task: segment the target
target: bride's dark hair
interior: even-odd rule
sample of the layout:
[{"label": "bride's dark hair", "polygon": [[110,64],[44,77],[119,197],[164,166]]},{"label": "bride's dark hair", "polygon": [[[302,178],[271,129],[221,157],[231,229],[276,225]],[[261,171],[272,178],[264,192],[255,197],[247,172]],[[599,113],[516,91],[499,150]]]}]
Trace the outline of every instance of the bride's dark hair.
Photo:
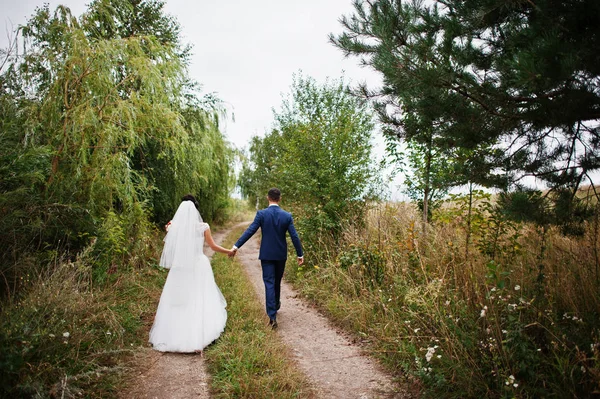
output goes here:
[{"label": "bride's dark hair", "polygon": [[197,209],[199,208],[199,204],[193,195],[189,194],[187,194],[182,197],[182,202],[185,201],[191,201]]}]

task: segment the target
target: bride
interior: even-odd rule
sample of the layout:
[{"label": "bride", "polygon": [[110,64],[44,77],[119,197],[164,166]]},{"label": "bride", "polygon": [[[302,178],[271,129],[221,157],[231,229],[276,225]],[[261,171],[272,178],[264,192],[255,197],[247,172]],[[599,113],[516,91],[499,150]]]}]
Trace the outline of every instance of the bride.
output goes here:
[{"label": "bride", "polygon": [[151,331],[149,341],[155,350],[166,352],[199,352],[219,337],[224,330],[227,318],[226,301],[215,282],[209,259],[203,252],[204,240],[214,251],[229,254],[230,251],[216,244],[211,235],[209,225],[203,222],[197,208],[197,202],[192,195],[185,195],[169,226],[160,262],[160,266],[170,269],[165,283]]}]

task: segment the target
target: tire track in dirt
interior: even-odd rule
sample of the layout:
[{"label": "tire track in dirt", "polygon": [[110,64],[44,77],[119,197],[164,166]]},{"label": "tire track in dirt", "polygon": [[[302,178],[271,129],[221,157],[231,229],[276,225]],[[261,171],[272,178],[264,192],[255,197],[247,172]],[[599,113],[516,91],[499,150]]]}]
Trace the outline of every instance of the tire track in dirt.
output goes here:
[{"label": "tire track in dirt", "polygon": [[[362,399],[373,398],[411,398],[409,394],[394,384],[391,377],[382,371],[376,362],[362,353],[360,348],[336,330],[323,315],[300,299],[291,287],[282,281],[281,306],[277,318],[279,326],[277,332],[288,347],[298,365],[310,379],[316,388],[317,395],[321,398],[337,398],[341,399],[358,398]],[[257,295],[264,305],[264,286],[261,267],[258,259],[259,245],[258,233],[238,251],[237,257],[244,267],[256,290]],[[265,314],[265,324],[267,319]]]},{"label": "tire track in dirt", "polygon": [[[135,362],[145,367],[129,384],[130,388],[119,397],[125,399],[186,399],[190,398],[203,399],[211,398],[208,383],[209,379],[203,357],[198,354],[166,353],[156,351],[148,346],[140,351]],[[213,237],[216,243],[220,244],[229,233],[237,227],[247,225],[249,222],[244,222],[219,232],[213,233]],[[205,245],[205,252],[207,256],[212,257],[213,251]],[[143,368],[138,365],[138,369]]]}]

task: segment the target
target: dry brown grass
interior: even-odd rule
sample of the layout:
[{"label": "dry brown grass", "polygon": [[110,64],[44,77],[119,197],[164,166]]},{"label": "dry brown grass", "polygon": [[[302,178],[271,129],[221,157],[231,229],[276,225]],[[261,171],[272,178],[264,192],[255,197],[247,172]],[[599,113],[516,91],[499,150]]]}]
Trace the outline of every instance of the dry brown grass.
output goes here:
[{"label": "dry brown grass", "polygon": [[466,245],[466,215],[450,207],[443,207],[424,235],[421,229],[419,214],[413,205],[401,203],[375,205],[367,213],[364,227],[346,229],[337,254],[326,261],[321,260],[317,271],[309,266],[296,272],[294,280],[299,289],[326,310],[337,323],[356,334],[394,371],[402,370],[423,384],[425,396],[466,397],[496,397],[585,396],[599,388],[600,288],[596,265],[596,249],[600,243],[591,222],[584,237],[565,237],[555,228],[544,230],[532,225],[501,221],[501,229],[497,230],[488,213],[478,210],[480,218],[473,226],[468,251]]}]

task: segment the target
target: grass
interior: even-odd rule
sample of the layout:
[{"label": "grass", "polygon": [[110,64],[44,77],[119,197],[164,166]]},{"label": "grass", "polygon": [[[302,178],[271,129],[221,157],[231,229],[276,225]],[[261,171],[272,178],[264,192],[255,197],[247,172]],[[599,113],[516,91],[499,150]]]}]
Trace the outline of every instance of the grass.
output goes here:
[{"label": "grass", "polygon": [[[129,363],[136,348],[146,344],[147,332],[164,279],[164,275],[155,264],[145,268],[121,267],[119,273],[112,274],[102,285],[94,282],[90,256],[89,252],[83,252],[76,261],[59,263],[42,276],[33,280],[14,302],[4,304],[0,316],[0,397],[53,397],[70,398],[74,397],[103,398],[116,396],[129,369]],[[150,257],[155,248],[144,255]]]},{"label": "grass", "polygon": [[[146,232],[128,245],[123,243],[116,252],[107,251],[103,245],[112,238],[109,231],[100,240],[95,240],[73,261],[56,262],[46,267],[40,262],[31,265],[30,270],[44,270],[36,275],[32,272],[23,275],[19,293],[4,300],[0,305],[0,398],[50,397],[71,398],[75,397],[98,398],[116,397],[128,385],[132,370],[139,366],[139,347],[147,347],[148,334],[168,271],[158,267],[163,234],[156,231],[148,224]],[[250,213],[238,200],[229,211],[229,223],[247,220]]]},{"label": "grass", "polygon": [[[208,363],[208,370],[211,376],[211,388],[213,396],[217,398],[312,398],[314,394],[306,377],[298,368],[289,355],[288,350],[276,333],[270,330],[264,311],[264,306],[257,298],[253,287],[247,277],[241,264],[236,260],[231,260],[220,254],[213,256],[212,265],[217,283],[228,302],[228,319],[225,332],[217,342],[207,348],[205,355]],[[222,245],[229,248],[234,242],[233,237],[240,236],[242,228],[232,231]]]},{"label": "grass", "polygon": [[[340,251],[332,256],[311,253],[311,248],[306,248],[307,265],[301,269],[291,267],[287,274],[298,290],[318,305],[339,325],[369,343],[371,351],[396,375],[406,377],[420,389],[424,397],[475,398],[592,397],[600,390],[600,288],[594,260],[594,248],[599,244],[591,222],[584,237],[565,237],[552,228],[543,233],[536,226],[504,222],[500,229],[482,213],[472,232],[469,251],[466,251],[464,214],[449,208],[440,210],[426,237],[420,233],[418,212],[408,204],[381,204],[367,213],[363,228],[348,229],[336,246]],[[316,269],[313,259],[320,259]]]}]

